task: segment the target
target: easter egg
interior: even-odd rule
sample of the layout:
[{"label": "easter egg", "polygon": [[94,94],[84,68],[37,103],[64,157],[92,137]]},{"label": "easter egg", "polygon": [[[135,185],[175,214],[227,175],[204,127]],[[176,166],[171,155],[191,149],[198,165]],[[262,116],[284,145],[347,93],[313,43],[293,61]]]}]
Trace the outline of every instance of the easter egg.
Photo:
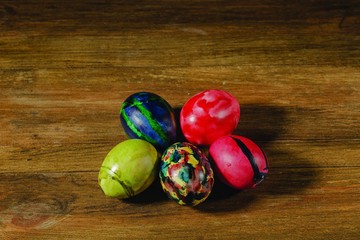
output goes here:
[{"label": "easter egg", "polygon": [[106,196],[120,198],[128,198],[139,194],[151,185],[158,173],[158,165],[159,159],[157,150],[149,143],[143,140],[137,139],[131,139],[120,143],[113,148],[106,156],[101,166],[98,178],[98,183]]},{"label": "easter egg", "polygon": [[223,90],[206,90],[191,97],[184,105],[180,113],[180,122],[182,131],[186,139],[193,144],[202,145],[209,145],[218,138],[225,135],[231,134],[235,128],[236,128],[240,118],[240,106],[235,97]]},{"label": "easter egg", "polygon": [[123,103],[120,112],[120,117],[121,123],[125,131],[130,138],[134,138],[146,140],[157,148],[163,150],[175,142],[176,136],[176,123],[173,110],[169,104],[162,98],[154,93],[144,92],[138,92],[128,97]]},{"label": "easter egg", "polygon": [[211,168],[210,163],[206,157],[197,147],[190,143],[184,142],[179,142],[170,146],[163,154],[160,163],[160,181],[163,189],[170,199],[174,200],[181,205],[185,205],[194,206],[204,201],[210,194],[214,183],[213,172]]},{"label": "easter egg", "polygon": [[263,180],[267,176],[269,168],[267,159],[265,154],[259,146],[249,139],[241,136],[231,135],[233,136],[223,136],[212,143],[209,149],[209,152],[212,159],[215,173],[222,182],[236,189],[242,190],[243,189],[253,188]]}]

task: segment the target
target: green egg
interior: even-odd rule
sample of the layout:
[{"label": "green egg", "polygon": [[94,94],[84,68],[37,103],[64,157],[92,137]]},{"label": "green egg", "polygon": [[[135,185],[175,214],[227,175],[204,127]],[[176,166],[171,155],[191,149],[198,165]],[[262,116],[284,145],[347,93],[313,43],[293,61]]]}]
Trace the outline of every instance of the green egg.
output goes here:
[{"label": "green egg", "polygon": [[143,140],[137,139],[131,139],[120,143],[117,145],[108,153],[101,166],[98,178],[98,182],[105,195],[111,197],[120,198],[120,199],[132,197],[142,192],[151,185],[158,173],[157,169],[159,160],[158,153],[153,145]]}]

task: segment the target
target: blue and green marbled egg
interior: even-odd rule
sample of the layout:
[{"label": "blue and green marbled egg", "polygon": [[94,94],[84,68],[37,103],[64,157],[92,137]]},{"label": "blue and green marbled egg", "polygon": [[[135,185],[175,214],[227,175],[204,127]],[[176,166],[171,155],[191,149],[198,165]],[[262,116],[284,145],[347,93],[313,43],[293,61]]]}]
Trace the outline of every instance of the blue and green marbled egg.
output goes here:
[{"label": "blue and green marbled egg", "polygon": [[128,97],[123,103],[120,112],[120,117],[121,123],[127,135],[132,138],[142,139],[154,145],[157,149],[164,150],[176,140],[176,123],[173,109],[171,107],[168,102],[161,97],[153,93],[147,92],[138,92]]}]

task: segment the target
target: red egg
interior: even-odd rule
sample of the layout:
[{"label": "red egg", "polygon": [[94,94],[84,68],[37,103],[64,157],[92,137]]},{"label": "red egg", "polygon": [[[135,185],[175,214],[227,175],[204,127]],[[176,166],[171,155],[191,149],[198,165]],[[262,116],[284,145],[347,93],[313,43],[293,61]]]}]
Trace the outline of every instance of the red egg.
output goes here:
[{"label": "red egg", "polygon": [[191,97],[184,105],[180,113],[180,122],[182,131],[186,139],[193,144],[202,145],[209,145],[221,136],[224,136],[232,133],[237,126],[240,118],[240,106],[237,100],[232,95],[225,91],[221,90],[206,90]]},{"label": "red egg", "polygon": [[265,154],[259,146],[249,139],[241,136],[231,135],[233,136],[225,136],[218,139],[211,144],[209,151],[212,158],[214,168],[216,174],[221,181],[230,186],[239,190],[253,188],[263,180],[268,173],[268,162]]}]

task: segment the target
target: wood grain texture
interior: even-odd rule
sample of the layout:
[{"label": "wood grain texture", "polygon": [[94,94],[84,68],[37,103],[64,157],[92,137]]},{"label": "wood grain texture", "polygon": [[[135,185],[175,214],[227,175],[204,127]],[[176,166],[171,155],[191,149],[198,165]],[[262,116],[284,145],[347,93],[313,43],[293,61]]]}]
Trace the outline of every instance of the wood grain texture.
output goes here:
[{"label": "wood grain texture", "polygon": [[[360,2],[355,0],[316,0],[294,1],[276,0],[256,1],[190,1],[186,0],[154,1],[54,1],[19,1],[1,0],[0,6],[0,239],[289,239],[360,239],[360,233],[360,22]],[[97,185],[98,170],[107,152],[117,143],[127,138],[119,123],[118,112],[122,101],[129,95],[138,91],[150,91],[161,95],[178,111],[190,96],[205,89],[223,89],[233,94],[241,103],[241,119],[235,133],[249,137],[263,147],[269,158],[270,172],[268,178],[255,189],[237,193],[216,181],[213,193],[207,201],[195,208],[181,207],[167,199],[157,181],[142,194],[132,199],[122,201],[106,198]]]}]

